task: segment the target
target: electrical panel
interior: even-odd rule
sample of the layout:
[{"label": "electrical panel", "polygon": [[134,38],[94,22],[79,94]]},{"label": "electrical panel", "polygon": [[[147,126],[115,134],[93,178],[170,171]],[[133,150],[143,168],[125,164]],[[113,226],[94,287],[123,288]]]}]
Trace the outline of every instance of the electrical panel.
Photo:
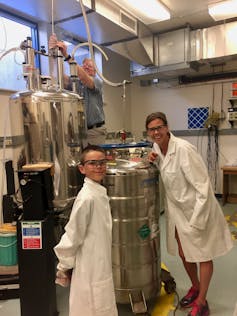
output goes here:
[{"label": "electrical panel", "polygon": [[237,121],[237,107],[231,107],[233,108],[228,108],[228,121]]}]

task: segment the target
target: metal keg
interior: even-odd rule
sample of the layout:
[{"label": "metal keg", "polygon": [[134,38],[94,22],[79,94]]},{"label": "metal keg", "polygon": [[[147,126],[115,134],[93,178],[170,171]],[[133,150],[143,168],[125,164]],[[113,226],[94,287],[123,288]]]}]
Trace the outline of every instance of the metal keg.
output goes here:
[{"label": "metal keg", "polygon": [[106,176],[104,182],[110,199],[113,223],[112,254],[113,273],[114,279],[116,298],[117,303],[130,303],[139,301],[141,296],[146,300],[157,297],[160,291],[161,286],[160,273],[161,269],[160,254],[159,205],[159,177],[158,170],[148,163],[141,162],[136,162],[120,159],[116,159],[108,164]]},{"label": "metal keg", "polygon": [[[79,157],[82,145],[82,142],[85,138],[85,120],[83,100],[80,96],[69,91],[65,90],[58,91],[56,87],[52,87],[47,90],[28,91],[23,91],[15,94],[10,97],[10,104],[11,108],[22,110],[21,121],[23,126],[25,142],[24,149],[21,154],[21,159],[17,161],[19,170],[23,164],[29,164],[43,162],[52,162],[54,165],[54,184],[55,194],[54,205],[57,209],[70,207],[82,184],[81,176],[78,170]],[[12,120],[14,123],[14,116]]]}]

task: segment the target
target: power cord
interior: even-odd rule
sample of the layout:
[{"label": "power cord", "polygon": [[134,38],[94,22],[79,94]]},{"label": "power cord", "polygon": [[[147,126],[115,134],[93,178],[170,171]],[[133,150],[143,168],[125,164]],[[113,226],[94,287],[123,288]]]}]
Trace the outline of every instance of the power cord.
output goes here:
[{"label": "power cord", "polygon": [[179,296],[176,290],[174,292],[176,296],[177,300],[177,303],[173,312],[173,316],[177,315],[176,314],[176,312],[179,306],[179,299],[180,301]]}]

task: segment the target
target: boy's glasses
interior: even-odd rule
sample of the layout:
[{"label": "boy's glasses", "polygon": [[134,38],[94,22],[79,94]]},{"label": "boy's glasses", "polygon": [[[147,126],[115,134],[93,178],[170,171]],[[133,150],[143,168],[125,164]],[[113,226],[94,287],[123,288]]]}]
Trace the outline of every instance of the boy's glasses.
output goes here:
[{"label": "boy's glasses", "polygon": [[88,160],[83,162],[83,165],[87,165],[85,164],[96,167],[101,166],[105,166],[108,160],[106,159],[103,159],[99,160]]},{"label": "boy's glasses", "polygon": [[166,126],[167,125],[160,125],[155,127],[149,128],[147,128],[148,133],[149,132],[153,132],[158,131],[159,132],[162,128]]}]

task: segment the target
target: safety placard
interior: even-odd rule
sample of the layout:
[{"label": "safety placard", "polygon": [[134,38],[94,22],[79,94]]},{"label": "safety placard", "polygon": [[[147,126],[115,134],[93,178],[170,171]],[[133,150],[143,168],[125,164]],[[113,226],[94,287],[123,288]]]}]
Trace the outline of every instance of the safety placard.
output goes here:
[{"label": "safety placard", "polygon": [[41,222],[31,221],[23,221],[25,222],[21,222],[22,238],[22,249],[26,249],[30,250],[37,249],[42,249],[42,229]]},{"label": "safety placard", "polygon": [[143,240],[145,239],[150,235],[151,231],[149,227],[145,224],[138,230],[139,237],[140,236]]}]

